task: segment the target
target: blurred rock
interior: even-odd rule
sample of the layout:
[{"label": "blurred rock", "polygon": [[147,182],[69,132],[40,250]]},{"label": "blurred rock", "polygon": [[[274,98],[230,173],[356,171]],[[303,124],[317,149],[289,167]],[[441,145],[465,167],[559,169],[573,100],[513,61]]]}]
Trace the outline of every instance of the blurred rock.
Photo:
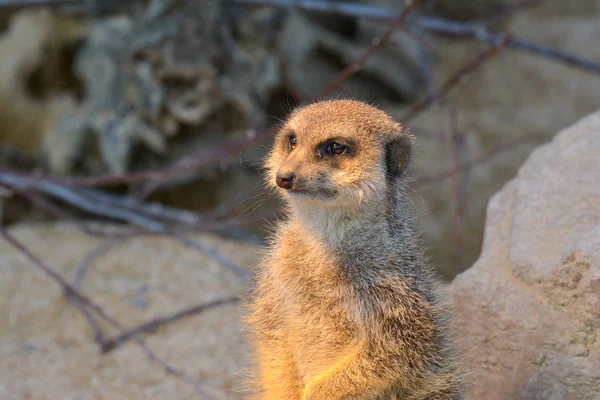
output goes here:
[{"label": "blurred rock", "polygon": [[461,340],[473,387],[469,398],[494,400],[531,399],[589,400],[598,398],[600,389],[600,240],[600,122],[600,112],[584,119],[558,134],[552,142],[535,150],[520,169],[516,178],[508,183],[491,201],[488,208],[485,238],[482,255],[474,266],[458,276],[450,286],[455,314],[458,336]]},{"label": "blurred rock", "polygon": [[[172,145],[184,150],[198,147],[196,141],[201,140],[209,153],[229,137],[244,133],[264,120],[264,110],[273,90],[281,84],[279,63],[271,48],[258,36],[255,43],[247,38],[238,43],[232,35],[233,23],[229,15],[223,12],[218,1],[195,2],[154,0],[145,10],[93,21],[89,36],[77,54],[74,67],[84,86],[83,102],[70,112],[65,112],[54,128],[47,131],[44,147],[53,172],[62,174],[80,172],[88,174],[115,173],[167,164],[172,160],[170,152]],[[204,134],[217,136],[218,140],[210,142],[201,139]],[[58,151],[56,143],[66,143],[68,147]]]},{"label": "blurred rock", "polygon": [[[21,399],[168,399],[197,398],[199,394],[187,384],[166,374],[161,368],[150,362],[134,343],[128,343],[104,355],[99,352],[91,330],[85,319],[64,297],[59,287],[4,241],[0,245],[0,316],[0,398]],[[239,294],[242,283],[228,270],[203,254],[168,239],[154,238],[140,238],[124,241],[97,259],[91,266],[83,282],[83,292],[128,327],[193,305]],[[229,304],[171,324],[146,337],[145,342],[157,355],[200,382],[203,387],[217,399],[241,399],[246,356],[239,318],[242,309]],[[89,237],[70,225],[22,225],[10,229],[13,234],[65,278],[71,280],[78,265],[92,251],[107,240]],[[250,268],[255,265],[258,255],[256,250],[241,243],[201,234],[197,239],[240,265]]]},{"label": "blurred rock", "polygon": [[77,41],[81,39],[85,33],[85,29],[81,23],[69,18],[56,16],[47,10],[26,10],[12,15],[8,28],[0,37],[0,148],[12,150],[32,159],[37,158],[40,141],[47,126],[52,125],[57,115],[56,108],[69,93],[77,90],[78,84],[70,68],[71,53],[75,47]]},{"label": "blurred rock", "polygon": [[78,53],[75,68],[85,87],[85,104],[72,112],[63,112],[56,127],[46,134],[45,149],[49,156],[51,170],[56,173],[70,173],[78,160],[90,164],[92,156],[84,151],[87,135],[94,135],[98,147],[100,159],[105,163],[109,172],[122,174],[127,169],[132,148],[139,144],[143,144],[158,152],[165,150],[164,136],[144,118],[155,116],[160,112],[164,95],[161,88],[153,78],[151,65],[145,61],[134,65],[129,64],[130,47],[133,40],[133,21],[125,17],[119,17],[97,23],[92,27],[86,43]]},{"label": "blurred rock", "polygon": [[[39,154],[40,146],[45,130],[53,126],[64,110],[70,110],[75,103],[74,97],[79,87],[78,83],[70,67],[73,52],[77,43],[85,34],[85,26],[75,19],[58,16],[46,10],[29,10],[4,14],[10,22],[6,30],[0,34],[0,167],[30,171],[39,166],[40,162]],[[33,211],[29,205],[17,196],[3,197],[2,223],[11,223],[18,220],[47,218],[46,214]]]}]

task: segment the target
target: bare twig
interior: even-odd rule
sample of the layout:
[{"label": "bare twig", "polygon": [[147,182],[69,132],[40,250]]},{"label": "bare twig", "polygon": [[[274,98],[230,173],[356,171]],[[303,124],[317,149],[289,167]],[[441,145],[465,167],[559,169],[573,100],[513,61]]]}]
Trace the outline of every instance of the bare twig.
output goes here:
[{"label": "bare twig", "polygon": [[76,269],[73,278],[73,286],[79,289],[88,270],[95,260],[104,255],[109,251],[115,247],[125,242],[125,238],[120,237],[120,238],[105,241],[87,255],[80,263]]},{"label": "bare twig", "polygon": [[295,86],[292,81],[287,63],[285,60],[282,60],[282,78],[287,90],[291,96],[295,105],[299,105],[304,101],[300,93]]},{"label": "bare twig", "polygon": [[58,217],[67,220],[74,221],[75,217],[70,213],[37,193],[33,192],[27,190],[22,188],[14,187],[5,183],[0,182],[0,188],[9,191],[18,195],[22,197],[26,200],[44,210],[45,210]]},{"label": "bare twig", "polygon": [[490,44],[494,44],[502,41],[506,41],[506,46],[556,61],[594,73],[600,74],[600,64],[566,52],[546,46],[536,44],[513,36],[507,37],[507,35],[502,33],[492,33],[482,24],[465,23],[435,18],[421,18],[416,24],[421,28],[430,32],[441,34],[474,38],[479,41]]},{"label": "bare twig", "polygon": [[316,97],[317,100],[327,95],[340,86],[340,85],[357,72],[361,70],[368,59],[384,44],[390,39],[394,32],[400,28],[405,23],[406,19],[411,12],[418,4],[422,0],[407,0],[404,8],[400,14],[395,19],[392,25],[378,38],[372,44],[355,62],[346,68],[327,85]]},{"label": "bare twig", "polygon": [[[152,208],[144,204],[134,203],[126,204],[117,196],[112,195],[98,191],[88,191],[81,192],[81,188],[74,188],[47,181],[32,179],[26,177],[0,173],[0,184],[24,192],[28,189],[39,190],[95,215],[122,220],[142,228],[148,231],[172,236],[185,245],[200,250],[238,275],[244,278],[248,276],[248,272],[240,266],[224,257],[216,250],[184,236],[175,230],[171,230],[168,226],[152,217],[159,213],[163,216],[171,217],[185,215],[183,211],[179,212],[172,208],[158,207]],[[193,218],[177,218],[181,221],[190,222],[194,226]],[[140,211],[155,215],[149,217],[141,215]],[[49,202],[46,206],[51,207]]]},{"label": "bare twig", "polygon": [[159,231],[163,229],[163,225],[151,219],[133,212],[105,205],[86,196],[66,186],[62,185],[46,180],[40,180],[12,174],[4,173],[0,173],[0,183],[4,185],[21,191],[34,190],[42,191],[50,195],[92,214],[126,221],[151,231]]},{"label": "bare twig", "polygon": [[79,220],[75,215],[51,201],[42,195],[41,194],[23,189],[15,188],[0,182],[0,187],[15,193],[27,201],[43,210],[48,212],[57,218],[66,221],[71,222],[84,232],[89,234],[94,235],[96,230],[91,225],[84,221]]},{"label": "bare twig", "polygon": [[101,350],[104,352],[109,352],[125,342],[142,333],[152,332],[160,327],[177,321],[203,312],[213,308],[236,303],[240,300],[238,297],[232,297],[204,303],[187,308],[173,314],[155,318],[132,329],[125,331],[114,337],[105,340]]},{"label": "bare twig", "polygon": [[[184,173],[200,169],[210,165],[220,164],[224,161],[238,155],[258,142],[272,136],[272,131],[264,129],[259,130],[251,129],[246,137],[240,140],[233,140],[222,145],[208,156],[204,157],[198,157],[190,156],[185,158],[185,162],[178,163],[169,167],[117,175],[111,175],[95,177],[73,177],[59,178],[35,174],[24,174],[17,171],[5,170],[0,170],[0,176],[9,174],[15,176],[25,177],[29,179],[61,184],[71,186],[95,186],[125,184],[141,181],[154,180],[163,181],[169,178],[180,175]],[[256,132],[262,132],[257,135]]]},{"label": "bare twig", "polygon": [[412,125],[410,127],[410,133],[415,135],[420,139],[435,141],[444,141],[444,131],[436,132],[416,126]]},{"label": "bare twig", "polygon": [[[454,203],[452,208],[453,218],[453,233],[452,237],[454,254],[457,255],[463,247],[462,232],[464,217],[463,215],[461,183],[465,177],[457,174],[451,176],[452,198]],[[458,153],[459,139],[460,134],[458,130],[457,111],[454,106],[443,99],[444,106],[448,109],[449,117],[449,126],[447,138],[450,148],[452,163],[455,166],[459,165]]]},{"label": "bare twig", "polygon": [[468,75],[474,71],[485,62],[497,54],[507,43],[507,38],[505,37],[503,41],[500,42],[480,53],[477,57],[467,64],[454,74],[442,85],[440,89],[429,95],[423,100],[417,103],[408,111],[406,115],[401,118],[401,122],[405,123],[411,120],[437,100],[446,96],[447,93],[459,83]]},{"label": "bare twig", "polygon": [[387,9],[372,6],[364,4],[344,2],[331,2],[319,0],[226,0],[233,3],[252,6],[266,6],[293,9],[298,9],[325,14],[342,15],[352,17],[363,17],[374,20],[388,21],[395,18],[392,11]]},{"label": "bare twig", "polygon": [[50,6],[73,5],[81,5],[83,1],[79,0],[0,0],[0,8],[20,8],[40,6]]},{"label": "bare twig", "polygon": [[194,248],[209,256],[218,262],[232,271],[238,276],[245,278],[249,277],[249,272],[238,264],[231,261],[222,255],[215,249],[211,247],[205,245],[198,241],[193,240],[183,235],[174,232],[171,236],[184,245],[188,247]]},{"label": "bare twig", "polygon": [[[123,332],[127,329],[111,316],[101,307],[80,292],[34,254],[3,227],[0,227],[0,235],[16,249],[22,253],[33,264],[45,273],[58,284],[59,284],[67,296],[74,299],[82,304],[82,306],[88,307],[108,323]],[[206,398],[211,398],[205,392],[198,382],[177,369],[158,357],[143,341],[139,336],[135,335],[130,338],[136,342],[151,361],[161,366],[165,372],[172,375],[194,387],[196,391]],[[92,326],[99,328],[97,324]]]},{"label": "bare twig", "polygon": [[[394,21],[398,15],[395,11],[374,6],[344,2],[328,2],[321,0],[227,0],[233,3],[260,6],[268,6],[284,8],[298,8],[313,12],[336,14],[381,21]],[[418,31],[425,31],[441,35],[451,35],[471,38],[485,43],[492,44],[498,43],[504,40],[504,33],[491,33],[485,24],[477,22],[463,22],[423,16],[415,20],[411,25]],[[506,46],[557,61],[600,75],[600,64],[557,49],[535,44],[512,36]]]},{"label": "bare twig", "polygon": [[[202,224],[193,224],[190,218],[182,218],[183,221],[187,220],[189,226],[175,228],[170,226],[158,232],[150,232],[143,229],[118,225],[110,225],[110,229],[106,229],[107,225],[97,226],[92,223],[80,220],[74,215],[37,192],[15,189],[7,185],[0,183],[0,188],[7,192],[18,194],[31,203],[47,211],[56,217],[73,223],[86,233],[92,236],[109,238],[113,240],[117,239],[122,241],[136,236],[149,235],[172,236],[176,234],[180,235],[204,232],[211,232],[225,237],[229,237],[250,242],[256,245],[261,244],[251,235],[240,231],[239,226],[256,222],[273,217],[278,213],[270,210],[254,213],[250,216],[232,218],[222,221],[217,220],[223,215],[213,215],[209,213],[202,216]],[[227,208],[228,213],[238,212],[240,208]],[[174,212],[186,213],[189,211],[173,208]],[[202,246],[193,246],[188,240],[187,245],[200,250]],[[236,271],[244,270],[240,266],[230,268]],[[224,257],[218,257],[219,263]],[[241,275],[245,276],[247,272],[245,270]],[[128,202],[127,197],[122,200]]]},{"label": "bare twig", "polygon": [[541,5],[543,2],[543,0],[523,0],[516,3],[497,7],[487,14],[483,16],[472,22],[476,22],[481,23],[490,24],[508,17],[513,15],[516,13],[528,8],[532,8]]},{"label": "bare twig", "polygon": [[104,204],[124,209],[157,219],[165,221],[175,222],[190,225],[194,225],[199,223],[204,219],[197,213],[171,207],[158,203],[144,203],[134,198],[127,196],[121,196],[99,190],[86,188],[78,188],[76,192],[103,203]]},{"label": "bare twig", "polygon": [[74,305],[82,314],[92,329],[94,333],[94,339],[101,349],[105,346],[105,342],[106,338],[98,321],[94,315],[90,312],[84,303],[79,300],[76,296],[74,296],[69,292],[63,292],[64,295],[70,303]]},{"label": "bare twig", "polygon": [[469,170],[478,165],[491,160],[493,158],[508,151],[514,150],[519,146],[526,143],[531,143],[534,139],[530,137],[522,136],[509,141],[494,147],[471,160],[452,167],[443,171],[433,174],[415,178],[410,185],[415,188],[427,185],[444,180],[454,175],[459,174],[463,171]]}]

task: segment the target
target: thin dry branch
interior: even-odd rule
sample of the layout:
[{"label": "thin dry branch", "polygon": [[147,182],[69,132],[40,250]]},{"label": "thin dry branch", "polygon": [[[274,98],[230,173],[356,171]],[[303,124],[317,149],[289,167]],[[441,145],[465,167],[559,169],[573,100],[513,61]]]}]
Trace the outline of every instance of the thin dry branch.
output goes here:
[{"label": "thin dry branch", "polygon": [[186,236],[176,232],[167,235],[167,237],[171,237],[187,247],[196,249],[209,256],[225,267],[232,271],[238,276],[245,279],[249,276],[249,272],[237,263],[231,261],[218,252],[216,249],[205,245],[199,241],[193,240]]},{"label": "thin dry branch", "polygon": [[[336,14],[380,21],[393,21],[398,15],[395,11],[379,7],[362,4],[357,4],[346,2],[328,2],[321,0],[227,0],[232,3],[256,6],[267,6],[292,9],[296,8],[319,13]],[[506,34],[491,32],[485,23],[479,22],[464,22],[421,16],[409,25],[419,32],[425,31],[441,35],[448,35],[471,38],[485,43],[492,44],[498,43],[504,40]],[[600,74],[600,64],[564,51],[526,41],[512,36],[506,45],[509,47],[573,66],[593,73]]]},{"label": "thin dry branch", "polygon": [[94,339],[99,346],[101,350],[105,343],[105,336],[99,323],[97,319],[79,299],[68,292],[63,292],[64,295],[70,303],[76,307],[82,314],[88,323],[94,333]]},{"label": "thin dry branch", "polygon": [[435,18],[421,18],[415,25],[422,29],[434,33],[472,38],[484,43],[493,44],[506,40],[506,46],[518,50],[572,66],[596,74],[600,74],[600,64],[558,49],[533,43],[529,41],[512,36],[508,36],[503,33],[494,33],[489,31],[484,25],[472,23],[465,23]]},{"label": "thin dry branch", "polygon": [[173,177],[209,166],[219,164],[236,156],[243,152],[258,142],[271,136],[272,132],[266,129],[250,129],[246,137],[241,140],[232,140],[223,144],[213,151],[210,155],[200,157],[193,155],[188,156],[181,162],[168,167],[129,173],[118,175],[111,175],[92,177],[71,177],[59,178],[38,174],[26,174],[12,170],[0,169],[0,175],[12,174],[10,175],[46,182],[57,183],[69,186],[94,186],[128,184],[135,182],[151,180],[164,181]]},{"label": "thin dry branch", "polygon": [[0,8],[23,8],[27,7],[50,6],[75,5],[81,5],[84,3],[80,0],[0,0]]},{"label": "thin dry branch", "polygon": [[132,329],[125,331],[114,337],[105,340],[101,350],[105,353],[109,352],[139,334],[144,333],[152,332],[158,329],[159,327],[167,325],[177,321],[203,312],[211,309],[225,305],[234,304],[240,301],[239,297],[231,297],[222,299],[200,304],[184,309],[173,314],[155,318]]},{"label": "thin dry branch", "polygon": [[355,62],[347,67],[324,88],[316,97],[317,100],[329,94],[349,78],[357,72],[361,70],[368,59],[391,38],[391,37],[405,22],[408,16],[411,12],[422,0],[407,0],[404,8],[400,14],[395,19],[392,25],[378,38],[372,44]]},{"label": "thin dry branch", "polygon": [[[29,260],[32,264],[45,273],[60,286],[67,297],[80,303],[84,307],[91,309],[94,313],[114,327],[123,332],[128,331],[124,326],[111,316],[100,306],[85,296],[33,253],[22,243],[18,240],[3,227],[0,227],[0,235],[9,243]],[[148,358],[153,362],[159,365],[166,373],[170,374],[194,387],[199,394],[208,399],[213,398],[207,395],[205,391],[197,381],[188,376],[157,356],[144,342],[139,336],[133,335],[131,338],[143,351]],[[98,323],[92,324],[93,317],[84,312],[84,315],[93,327],[99,328]]]},{"label": "thin dry branch", "polygon": [[87,223],[78,219],[70,212],[56,204],[42,195],[35,192],[12,187],[4,184],[0,182],[0,188],[3,188],[18,195],[30,203],[49,213],[59,219],[73,223],[84,232],[89,233],[93,232],[93,228]]},{"label": "thin dry branch", "polygon": [[467,162],[461,163],[443,171],[434,174],[418,177],[411,182],[411,186],[415,188],[427,185],[447,179],[454,175],[459,174],[476,166],[488,161],[497,156],[504,153],[515,149],[521,145],[534,141],[532,137],[521,136],[502,144],[496,146],[474,158]]},{"label": "thin dry branch", "polygon": [[21,192],[34,191],[42,192],[92,214],[128,222],[134,225],[142,227],[150,231],[160,231],[164,229],[163,224],[132,211],[121,208],[115,207],[111,204],[107,205],[97,199],[92,198],[81,193],[74,189],[67,186],[58,184],[48,180],[40,180],[20,175],[0,173],[0,184],[7,186]]},{"label": "thin dry branch", "polygon": [[[454,254],[458,254],[461,250],[463,246],[463,241],[462,234],[464,221],[463,208],[463,203],[464,191],[461,190],[463,186],[462,182],[466,180],[464,176],[456,174],[451,176],[451,186],[453,205],[452,209],[453,219],[453,233],[452,237]],[[460,133],[458,130],[457,110],[454,106],[443,99],[444,106],[448,111],[450,121],[448,125],[447,139],[450,149],[452,161],[452,165],[459,165],[459,146],[461,142]]]},{"label": "thin dry branch", "polygon": [[[275,217],[282,211],[264,210],[245,217],[238,217],[221,220],[219,215],[214,216],[209,214],[203,215],[203,223],[197,225],[191,224],[186,227],[176,227],[169,226],[167,230],[160,232],[150,232],[146,230],[122,225],[116,225],[96,224],[78,219],[71,213],[40,194],[32,191],[20,190],[13,189],[0,183],[0,188],[8,193],[16,193],[32,204],[48,212],[59,219],[73,223],[85,233],[95,237],[104,237],[109,239],[122,241],[137,236],[146,236],[151,235],[171,237],[176,234],[181,235],[208,232],[258,245],[262,244],[254,236],[240,230],[239,226],[242,226]],[[201,246],[195,246],[188,241],[187,245],[201,251]],[[233,206],[229,211],[233,213],[241,209]],[[244,270],[241,275],[245,276],[248,272]],[[242,268],[238,266],[232,269],[239,270]],[[180,211],[187,212],[185,209]]]},{"label": "thin dry branch", "polygon": [[467,76],[473,72],[478,68],[486,61],[498,54],[501,49],[507,44],[508,37],[504,37],[502,41],[481,52],[475,59],[465,65],[458,71],[454,74],[436,91],[427,96],[426,98],[412,106],[410,110],[401,118],[400,122],[405,123],[411,120],[427,108],[436,101],[446,96],[450,90],[456,86]]},{"label": "thin dry branch", "polygon": [[543,0],[524,0],[511,4],[505,5],[501,5],[495,8],[485,15],[471,22],[477,22],[486,24],[490,24],[498,21],[513,15],[523,10],[528,8],[532,8],[541,5],[543,2]]},{"label": "thin dry branch", "polygon": [[79,289],[88,270],[94,262],[97,259],[107,254],[111,250],[121,244],[124,243],[126,238],[121,237],[117,239],[110,239],[106,241],[101,244],[95,249],[90,252],[79,264],[76,269],[73,278],[73,286]]},{"label": "thin dry branch", "polygon": [[250,6],[265,6],[292,9],[297,9],[314,12],[335,15],[341,15],[351,17],[362,17],[374,20],[389,21],[397,17],[392,11],[384,8],[376,7],[364,4],[351,3],[347,2],[333,2],[318,0],[225,0],[232,3]]},{"label": "thin dry branch", "polygon": [[[95,215],[127,222],[147,231],[171,236],[184,245],[201,251],[232,271],[237,275],[243,278],[248,277],[248,272],[242,267],[222,256],[218,251],[190,238],[178,232],[176,228],[171,228],[163,222],[153,218],[157,215],[170,218],[177,216],[186,216],[185,211],[172,208],[153,206],[141,203],[131,202],[117,196],[95,190],[91,191],[86,189],[70,187],[47,181],[28,178],[21,175],[0,174],[0,185],[25,193],[34,190],[39,191],[47,195],[55,197],[89,213]],[[51,207],[52,202],[41,203],[37,202],[43,207],[47,207],[59,215],[63,214],[55,207]],[[186,222],[192,226],[196,225],[196,219],[189,216],[191,218],[176,218],[181,222]],[[150,216],[143,215],[144,211]]]},{"label": "thin dry branch", "polygon": [[100,201],[104,204],[124,209],[166,222],[181,223],[179,224],[194,225],[200,223],[205,219],[200,214],[186,210],[171,207],[155,202],[145,203],[131,196],[122,196],[94,189],[84,188],[77,188],[77,192],[95,200]]}]

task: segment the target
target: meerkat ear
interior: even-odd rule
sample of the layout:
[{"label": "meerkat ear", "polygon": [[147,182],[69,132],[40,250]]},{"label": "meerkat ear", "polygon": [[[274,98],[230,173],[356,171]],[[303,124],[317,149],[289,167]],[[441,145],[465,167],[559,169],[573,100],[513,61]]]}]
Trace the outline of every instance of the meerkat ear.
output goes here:
[{"label": "meerkat ear", "polygon": [[388,177],[389,176],[393,178],[398,178],[404,171],[407,168],[410,161],[411,149],[411,140],[409,135],[403,133],[395,136],[392,140],[386,144],[386,164]]}]

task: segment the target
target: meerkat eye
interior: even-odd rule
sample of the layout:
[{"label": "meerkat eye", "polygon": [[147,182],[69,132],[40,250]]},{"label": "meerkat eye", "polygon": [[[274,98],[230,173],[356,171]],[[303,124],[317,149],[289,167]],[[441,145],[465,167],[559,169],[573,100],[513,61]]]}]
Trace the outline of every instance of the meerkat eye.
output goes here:
[{"label": "meerkat eye", "polygon": [[296,147],[297,141],[297,139],[295,135],[288,137],[288,146],[290,150],[292,150]]},{"label": "meerkat eye", "polygon": [[348,146],[335,142],[331,142],[326,149],[326,153],[330,155],[336,156],[340,156],[347,152],[348,148]]}]

